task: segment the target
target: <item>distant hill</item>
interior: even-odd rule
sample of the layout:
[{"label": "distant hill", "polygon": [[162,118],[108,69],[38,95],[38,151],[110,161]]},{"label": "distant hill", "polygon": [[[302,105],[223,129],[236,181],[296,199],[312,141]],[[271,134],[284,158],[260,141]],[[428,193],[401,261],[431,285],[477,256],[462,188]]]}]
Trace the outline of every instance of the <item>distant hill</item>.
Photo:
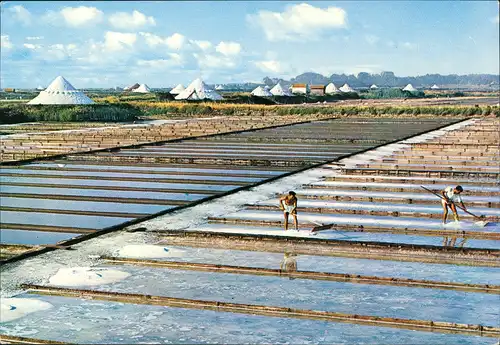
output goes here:
[{"label": "distant hill", "polygon": [[[479,85],[483,86],[494,85],[499,85],[500,79],[500,75],[487,74],[451,75],[429,74],[413,77],[398,77],[392,72],[383,72],[379,74],[373,74],[362,72],[357,75],[335,74],[327,77],[317,73],[307,72],[292,78],[289,82],[282,80],[284,84],[296,83],[319,84],[327,84],[331,82],[337,85],[343,85],[345,82],[354,87],[368,87],[374,84],[387,87],[403,87],[410,83],[416,87],[429,87],[435,84],[442,86],[457,86]],[[266,85],[275,84],[276,78],[271,78],[267,77],[262,80]]]}]

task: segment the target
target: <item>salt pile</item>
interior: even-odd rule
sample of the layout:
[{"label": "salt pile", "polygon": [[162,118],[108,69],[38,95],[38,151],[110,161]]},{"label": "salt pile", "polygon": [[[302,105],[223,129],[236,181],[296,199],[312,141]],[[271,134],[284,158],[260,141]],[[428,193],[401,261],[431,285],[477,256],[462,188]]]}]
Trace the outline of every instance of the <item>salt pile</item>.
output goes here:
[{"label": "salt pile", "polygon": [[261,86],[256,87],[251,93],[252,95],[260,97],[270,97],[274,95],[270,92],[270,91],[266,89]]},{"label": "salt pile", "polygon": [[280,83],[277,83],[270,91],[272,95],[277,96],[292,96],[292,94],[287,90],[282,87]]},{"label": "salt pile", "polygon": [[184,256],[184,251],[179,249],[162,246],[154,245],[126,245],[119,250],[117,256],[123,257],[140,258],[157,258],[176,257],[180,257]]},{"label": "salt pile", "polygon": [[354,89],[352,89],[347,83],[345,84],[341,87],[339,89],[340,91],[348,93],[346,92],[355,92]]},{"label": "salt pile", "polygon": [[150,92],[150,88],[145,84],[141,84],[138,88],[132,90],[132,92],[141,93],[148,93]]},{"label": "salt pile", "polygon": [[332,83],[330,83],[326,86],[325,91],[325,93],[328,94],[333,94],[339,92],[338,88]]},{"label": "salt pile", "polygon": [[38,311],[47,310],[53,307],[50,303],[43,301],[35,299],[23,298],[0,298],[0,323],[7,322],[20,318],[28,314],[33,313]]},{"label": "salt pile", "polygon": [[93,104],[94,102],[82,92],[75,89],[63,76],[57,76],[47,88],[39,93],[39,95],[27,103],[32,105],[37,104]]},{"label": "salt pile", "polygon": [[184,91],[185,89],[183,85],[182,84],[178,84],[177,86],[172,89],[169,93],[173,95],[177,95]]},{"label": "salt pile", "polygon": [[175,97],[176,100],[202,100],[206,99],[213,100],[223,100],[222,96],[214,90],[210,89],[202,80],[198,78],[191,83],[187,88]]},{"label": "salt pile", "polygon": [[414,88],[412,84],[410,84],[406,85],[403,89],[403,91],[405,91],[414,92],[418,90]]},{"label": "salt pile", "polygon": [[60,268],[58,272],[49,279],[49,284],[60,286],[94,286],[112,283],[120,281],[130,276],[129,273],[117,270],[101,268],[81,267],[74,267],[70,268]]}]

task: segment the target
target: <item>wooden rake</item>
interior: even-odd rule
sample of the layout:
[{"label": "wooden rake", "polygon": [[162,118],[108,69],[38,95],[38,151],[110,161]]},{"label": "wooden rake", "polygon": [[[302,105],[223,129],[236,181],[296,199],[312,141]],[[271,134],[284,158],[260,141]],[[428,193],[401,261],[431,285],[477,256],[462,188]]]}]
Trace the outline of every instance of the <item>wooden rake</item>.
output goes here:
[{"label": "wooden rake", "polygon": [[[478,216],[468,211],[461,206],[456,204],[454,204],[454,205],[462,210],[466,213],[472,216],[477,219],[481,219],[478,221],[474,222],[477,226],[481,227],[485,227],[489,222],[484,220],[485,216],[484,215],[480,216]],[[420,187],[433,194],[443,200],[447,201],[443,196],[423,186]]]}]

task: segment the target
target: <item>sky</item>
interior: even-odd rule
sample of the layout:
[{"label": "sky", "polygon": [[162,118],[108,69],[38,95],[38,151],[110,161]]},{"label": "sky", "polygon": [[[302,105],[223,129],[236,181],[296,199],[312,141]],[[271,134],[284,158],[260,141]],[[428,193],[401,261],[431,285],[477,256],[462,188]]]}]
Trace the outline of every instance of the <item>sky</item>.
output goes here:
[{"label": "sky", "polygon": [[299,2],[273,1],[178,1],[123,2],[5,1],[1,3],[1,38],[0,87],[28,87],[47,86],[57,75],[62,75],[78,88],[126,86],[138,82],[154,87],[172,87],[179,83],[187,84],[199,76],[210,84],[236,82],[259,82],[266,76],[288,79],[306,72],[315,72],[328,76],[334,73],[356,74],[360,72],[377,73],[390,70],[399,76],[414,76],[435,73],[446,74],[499,73],[499,6],[497,1],[321,1]]}]

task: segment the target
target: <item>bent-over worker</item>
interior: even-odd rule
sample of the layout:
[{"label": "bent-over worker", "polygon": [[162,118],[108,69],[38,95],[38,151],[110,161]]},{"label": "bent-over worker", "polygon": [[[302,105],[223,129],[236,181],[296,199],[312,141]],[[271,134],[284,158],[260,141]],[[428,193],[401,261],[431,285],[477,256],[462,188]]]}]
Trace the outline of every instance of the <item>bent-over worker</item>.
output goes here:
[{"label": "bent-over worker", "polygon": [[448,206],[452,210],[454,217],[455,221],[459,222],[459,218],[455,204],[456,203],[460,203],[462,208],[466,210],[465,206],[460,195],[461,192],[463,192],[463,188],[459,185],[455,187],[450,186],[441,191],[441,195],[445,198],[442,200],[443,212],[443,219],[442,217],[443,224],[446,224],[448,213]]},{"label": "bent-over worker", "polygon": [[288,216],[291,214],[294,220],[295,231],[296,229],[298,232],[297,207],[297,199],[296,194],[294,191],[290,191],[288,194],[280,198],[280,209],[285,212],[284,213],[284,227],[286,232],[288,229]]}]

